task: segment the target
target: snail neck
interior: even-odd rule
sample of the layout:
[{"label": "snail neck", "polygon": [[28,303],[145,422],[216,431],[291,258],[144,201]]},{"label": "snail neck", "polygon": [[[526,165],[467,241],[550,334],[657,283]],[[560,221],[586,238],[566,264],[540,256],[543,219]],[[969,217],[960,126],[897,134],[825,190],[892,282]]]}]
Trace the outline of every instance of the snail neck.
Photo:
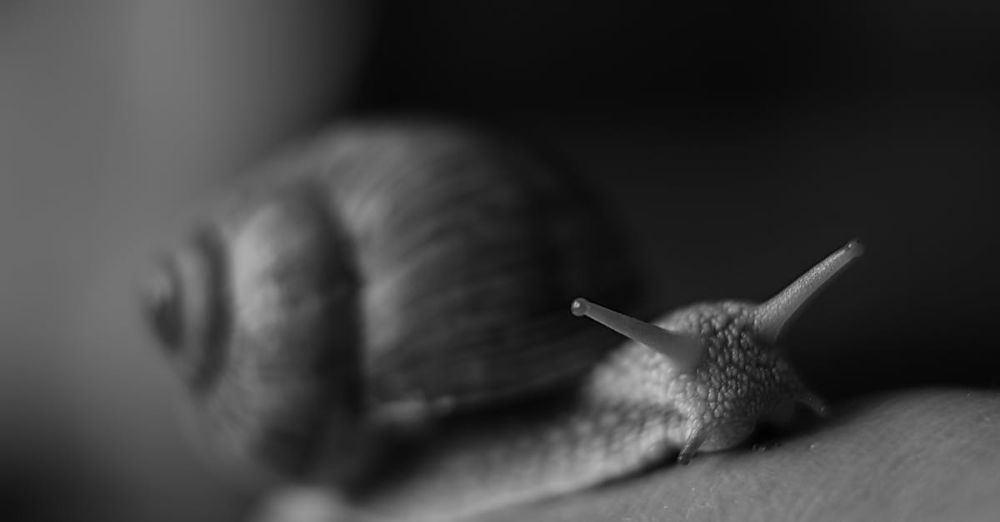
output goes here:
[{"label": "snail neck", "polygon": [[616,378],[630,377],[616,357],[596,368],[584,387],[526,404],[455,416],[441,421],[421,435],[392,446],[372,472],[374,478],[347,495],[354,509],[393,520],[449,520],[578,490],[629,474],[662,461],[683,437],[685,428],[676,412],[654,401],[633,400],[626,394],[610,392],[606,387],[618,388],[619,392],[631,386],[627,382],[615,383]]}]

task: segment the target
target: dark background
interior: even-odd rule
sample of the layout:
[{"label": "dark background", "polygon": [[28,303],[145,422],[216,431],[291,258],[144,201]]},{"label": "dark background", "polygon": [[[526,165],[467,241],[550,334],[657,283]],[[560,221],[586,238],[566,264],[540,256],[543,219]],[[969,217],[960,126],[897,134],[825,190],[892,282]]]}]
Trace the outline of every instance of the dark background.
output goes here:
[{"label": "dark background", "polygon": [[359,106],[374,111],[430,109],[496,123],[554,148],[576,164],[620,216],[649,276],[649,284],[664,310],[698,300],[731,297],[763,300],[832,250],[856,236],[868,246],[867,256],[804,316],[789,338],[793,359],[826,396],[843,397],[881,389],[937,383],[999,385],[1000,351],[991,332],[997,314],[998,214],[993,180],[1000,165],[998,68],[1000,61],[1000,9],[987,2],[763,2],[747,3],[595,2],[493,2],[482,0],[389,4],[383,12],[361,80]]},{"label": "dark background", "polygon": [[996,387],[1000,352],[994,348],[998,293],[995,174],[998,158],[1000,9],[988,1],[900,1],[719,3],[547,1],[318,2],[103,0],[85,3],[0,3],[0,330],[0,495],[14,500],[10,519],[103,520],[234,520],[243,513],[251,496],[209,472],[185,442],[172,413],[182,391],[139,325],[132,289],[138,267],[189,223],[189,209],[247,165],[345,115],[412,112],[450,115],[498,127],[568,159],[596,188],[616,214],[648,279],[650,293],[663,310],[700,300],[730,297],[764,300],[829,252],[856,236],[868,246],[867,255],[810,308],[788,337],[791,358],[824,396],[841,399],[882,389],[946,384]]}]

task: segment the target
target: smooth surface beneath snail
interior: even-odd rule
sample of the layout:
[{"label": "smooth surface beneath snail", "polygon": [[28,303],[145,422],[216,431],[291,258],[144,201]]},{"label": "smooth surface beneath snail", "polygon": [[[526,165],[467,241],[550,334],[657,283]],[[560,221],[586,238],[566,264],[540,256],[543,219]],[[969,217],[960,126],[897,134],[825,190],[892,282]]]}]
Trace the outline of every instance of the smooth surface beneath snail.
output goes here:
[{"label": "smooth surface beneath snail", "polygon": [[404,519],[443,521],[587,487],[639,471],[675,454],[685,463],[697,452],[730,448],[743,442],[760,420],[785,417],[797,402],[822,413],[823,403],[807,390],[776,348],[782,331],[803,305],[862,252],[852,241],[761,306],[730,301],[689,306],[648,325],[586,300],[574,301],[573,314],[588,316],[633,339],[621,346],[565,310],[573,297],[625,302],[632,276],[608,243],[610,226],[589,212],[582,193],[528,155],[450,126],[369,125],[342,129],[264,175],[254,189],[235,198],[238,204],[200,232],[194,244],[165,261],[148,305],[154,327],[186,377],[218,451],[239,462],[255,462],[280,474],[322,484],[358,513]]}]

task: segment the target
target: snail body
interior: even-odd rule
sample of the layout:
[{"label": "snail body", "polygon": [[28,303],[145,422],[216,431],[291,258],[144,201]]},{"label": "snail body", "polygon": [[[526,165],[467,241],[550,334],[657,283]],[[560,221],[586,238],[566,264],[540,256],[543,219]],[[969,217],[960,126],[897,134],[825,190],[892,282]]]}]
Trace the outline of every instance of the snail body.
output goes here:
[{"label": "snail body", "polygon": [[[584,190],[525,151],[462,127],[443,124],[384,122],[345,126],[264,170],[195,236],[195,240],[160,265],[145,304],[153,327],[188,383],[199,418],[226,459],[327,489],[355,511],[400,519],[447,520],[579,489],[639,471],[674,454],[685,463],[698,451],[729,449],[745,440],[759,422],[800,402],[821,413],[824,404],[806,388],[775,347],[786,324],[807,300],[862,251],[855,242],[834,253],[775,297],[759,305],[737,302],[694,305],[647,324],[576,296],[614,304],[633,314],[640,310],[639,285],[606,219],[594,211]],[[623,345],[612,330],[631,339]]]}]

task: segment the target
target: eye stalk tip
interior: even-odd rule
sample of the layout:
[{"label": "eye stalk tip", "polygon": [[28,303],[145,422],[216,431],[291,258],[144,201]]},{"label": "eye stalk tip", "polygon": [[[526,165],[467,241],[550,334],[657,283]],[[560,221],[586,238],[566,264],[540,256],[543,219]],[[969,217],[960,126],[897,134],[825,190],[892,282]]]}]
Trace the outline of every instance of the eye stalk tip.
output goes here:
[{"label": "eye stalk tip", "polygon": [[843,251],[850,254],[853,257],[857,257],[863,255],[865,251],[864,245],[856,238],[850,241],[843,247]]},{"label": "eye stalk tip", "polygon": [[585,299],[581,298],[575,298],[571,305],[571,313],[575,316],[580,317],[585,315],[589,312],[590,306],[590,302]]}]

